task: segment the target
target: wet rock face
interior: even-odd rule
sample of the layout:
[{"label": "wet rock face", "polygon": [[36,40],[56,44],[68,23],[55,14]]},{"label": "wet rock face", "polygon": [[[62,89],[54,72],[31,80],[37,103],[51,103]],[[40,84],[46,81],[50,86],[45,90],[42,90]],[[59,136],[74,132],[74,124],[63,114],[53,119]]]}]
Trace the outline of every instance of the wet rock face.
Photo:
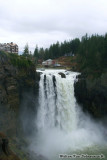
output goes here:
[{"label": "wet rock face", "polygon": [[38,89],[38,86],[39,76],[35,71],[35,67],[36,66],[32,65],[28,68],[20,68],[13,66],[9,60],[9,59],[5,54],[3,55],[0,54],[0,104],[8,104],[9,107],[13,109],[17,109],[19,107],[20,101],[20,97],[23,90],[27,90],[32,89],[32,92],[37,89]]},{"label": "wet rock face", "polygon": [[4,134],[0,132],[0,155],[4,154],[8,156],[9,154],[8,141],[8,140]]},{"label": "wet rock face", "polygon": [[[9,60],[4,53],[4,55],[1,55],[0,53],[0,131],[4,132],[5,133],[9,136],[16,136],[19,131],[18,132],[19,124],[18,119],[20,115],[19,114],[20,107],[23,101],[24,93],[31,93],[35,98],[37,94],[38,93],[39,83],[38,84],[39,78],[37,77],[39,77],[35,71],[35,67],[36,66],[32,65],[28,68],[19,68],[12,65]],[[30,102],[29,102],[30,104],[32,103]],[[31,101],[30,99],[29,101]]]},{"label": "wet rock face", "polygon": [[81,104],[82,107],[84,111],[87,111],[92,115],[97,118],[102,118],[106,116],[107,116],[107,83],[105,83],[106,75],[103,74],[103,79],[102,81],[102,76],[98,78],[92,79],[91,79],[87,77],[85,77],[82,75],[80,76],[79,74],[79,78],[77,82],[75,82],[74,86],[75,90],[74,88],[76,98],[79,104]]},{"label": "wet rock face", "polygon": [[10,150],[9,145],[9,141],[7,137],[2,133],[0,131],[0,160],[21,160]]},{"label": "wet rock face", "polygon": [[[39,85],[39,81],[40,75],[38,75],[35,71],[35,67],[33,64],[28,68],[19,68],[12,65],[9,60],[4,53],[2,56],[0,52],[0,132],[2,132],[6,134],[9,138],[9,139],[7,137],[0,133],[0,160],[19,160],[19,158],[10,150],[11,146],[13,150],[19,155],[14,149],[18,150],[17,144],[23,148],[21,144],[22,144],[20,140],[20,143],[19,141],[23,136],[25,139],[25,135],[23,125],[21,120],[20,118],[22,115],[25,123],[26,120],[26,126],[24,122],[25,131],[26,131],[30,134],[31,134],[31,130],[33,127],[33,122],[34,124],[33,118],[35,114],[36,110],[35,104],[37,104],[37,100],[36,98],[38,94]],[[22,152],[19,156],[24,158],[21,159],[27,159],[24,151],[23,156],[22,156]],[[14,140],[13,142],[12,141],[12,137],[14,139],[18,139],[17,143],[16,141],[16,147]],[[9,140],[13,143],[14,144],[9,144]],[[20,148],[19,152],[21,152]],[[27,127],[29,130],[26,129]]]},{"label": "wet rock face", "polygon": [[18,84],[16,78],[17,72],[18,74],[18,69],[15,67],[11,65],[9,61],[5,55],[1,56],[0,57],[0,103],[5,105],[6,104],[7,104],[11,107],[15,108],[15,107],[17,108],[19,103],[18,94]]},{"label": "wet rock face", "polygon": [[57,74],[61,75],[62,78],[66,78],[66,75],[64,73],[60,72]]},{"label": "wet rock face", "polygon": [[7,102],[6,96],[6,92],[5,88],[1,85],[0,86],[0,103],[3,104],[3,103],[6,104]]}]

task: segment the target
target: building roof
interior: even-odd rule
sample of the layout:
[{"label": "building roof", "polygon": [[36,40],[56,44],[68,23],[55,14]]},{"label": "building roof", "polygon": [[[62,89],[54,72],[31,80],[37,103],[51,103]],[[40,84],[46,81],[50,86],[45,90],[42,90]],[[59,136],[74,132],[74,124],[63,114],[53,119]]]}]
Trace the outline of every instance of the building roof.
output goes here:
[{"label": "building roof", "polygon": [[54,61],[51,59],[47,59],[49,60],[45,60],[48,61]]}]

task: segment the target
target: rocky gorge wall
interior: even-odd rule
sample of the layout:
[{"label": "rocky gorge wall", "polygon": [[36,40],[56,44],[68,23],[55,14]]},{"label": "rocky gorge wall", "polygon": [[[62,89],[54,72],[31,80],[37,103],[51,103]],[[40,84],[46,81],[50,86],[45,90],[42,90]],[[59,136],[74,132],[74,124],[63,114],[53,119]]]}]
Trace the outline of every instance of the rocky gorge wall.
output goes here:
[{"label": "rocky gorge wall", "polygon": [[[38,76],[35,70],[35,66],[36,65],[32,64],[28,67],[24,67],[18,68],[19,67],[13,65],[10,60],[8,56],[5,54],[0,54],[0,132],[1,132],[12,139],[23,137],[26,131],[26,130],[29,131],[32,126],[32,124],[34,112],[36,112],[36,107],[35,105],[36,97],[38,93]],[[26,120],[25,128],[22,126],[24,125],[22,121],[25,119],[26,119],[28,113],[29,113],[28,118],[27,122]],[[30,126],[28,130],[27,130],[28,127],[26,126]]]},{"label": "rocky gorge wall", "polygon": [[75,94],[77,101],[82,107],[83,111],[90,113],[94,118],[105,118],[107,115],[107,72],[103,73],[102,73],[100,77],[87,76],[84,74],[82,74],[77,77],[78,79],[78,81],[74,83],[75,87]]}]

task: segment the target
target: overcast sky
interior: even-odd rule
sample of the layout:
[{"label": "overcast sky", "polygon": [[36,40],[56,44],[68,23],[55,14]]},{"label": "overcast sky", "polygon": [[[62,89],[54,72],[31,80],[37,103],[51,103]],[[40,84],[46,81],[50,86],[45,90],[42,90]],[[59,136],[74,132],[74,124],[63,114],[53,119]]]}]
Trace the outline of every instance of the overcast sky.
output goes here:
[{"label": "overcast sky", "polygon": [[96,33],[101,34],[105,34],[107,31],[107,0],[0,0],[0,43],[9,42],[14,42],[18,44],[19,46],[19,50],[22,51],[26,43],[28,43],[31,51],[33,51],[36,45],[36,44],[40,47],[49,47],[49,45],[57,41],[61,42],[62,41],[72,39],[76,37],[80,38],[87,33],[90,35]]}]

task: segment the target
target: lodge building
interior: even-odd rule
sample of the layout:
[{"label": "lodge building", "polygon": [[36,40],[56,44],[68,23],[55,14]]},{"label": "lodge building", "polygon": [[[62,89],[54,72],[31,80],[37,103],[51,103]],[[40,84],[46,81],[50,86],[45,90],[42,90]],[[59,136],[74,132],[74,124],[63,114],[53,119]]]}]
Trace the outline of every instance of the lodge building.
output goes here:
[{"label": "lodge building", "polygon": [[0,50],[3,51],[10,53],[14,53],[18,54],[18,45],[12,42],[10,43],[0,43]]}]

